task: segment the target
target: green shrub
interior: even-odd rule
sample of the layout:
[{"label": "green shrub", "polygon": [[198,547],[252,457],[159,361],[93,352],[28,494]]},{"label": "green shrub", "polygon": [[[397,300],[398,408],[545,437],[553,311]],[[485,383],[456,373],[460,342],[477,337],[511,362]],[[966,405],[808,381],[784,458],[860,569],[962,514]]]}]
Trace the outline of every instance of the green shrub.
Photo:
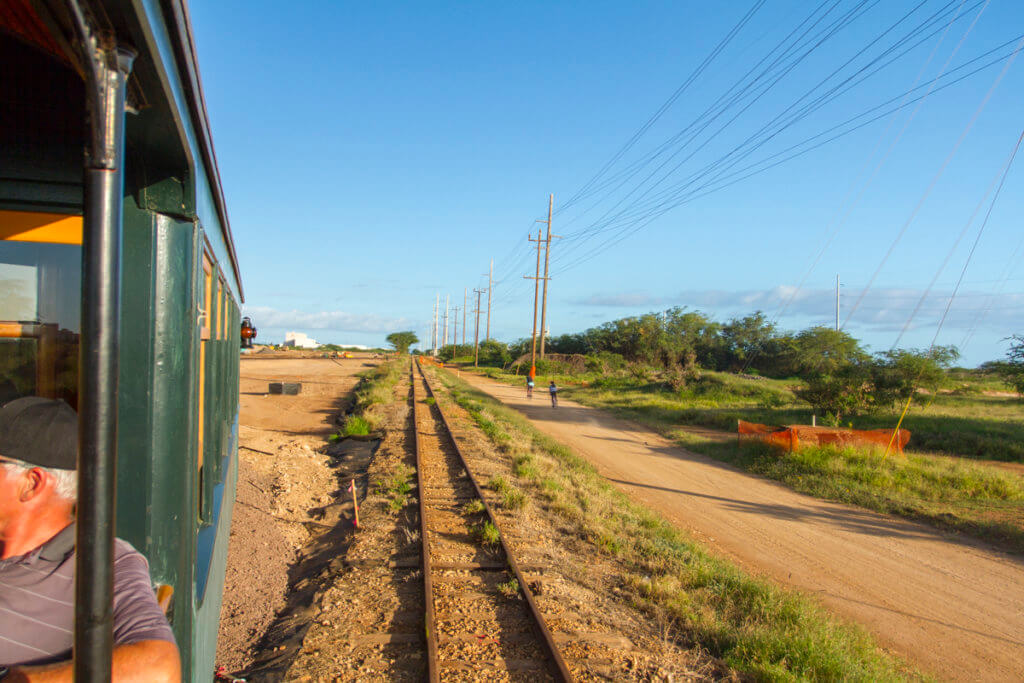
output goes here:
[{"label": "green shrub", "polygon": [[500,540],[500,531],[490,521],[486,521],[473,528],[474,536],[481,544],[488,546],[494,546],[499,544]]},{"label": "green shrub", "polygon": [[367,419],[360,416],[349,416],[346,420],[343,431],[346,436],[359,435],[368,435],[371,430],[371,424]]},{"label": "green shrub", "polygon": [[520,590],[518,580],[513,577],[508,580],[497,585],[498,591],[507,598],[518,598]]},{"label": "green shrub", "polygon": [[527,499],[526,495],[521,490],[514,488],[510,488],[502,493],[502,503],[505,508],[511,510],[516,510],[521,509],[526,506]]},{"label": "green shrub", "polygon": [[413,488],[410,480],[414,473],[413,469],[399,463],[384,480],[378,482],[377,487],[381,494],[389,499],[388,506],[392,512],[398,512],[408,503],[408,495]]},{"label": "green shrub", "polygon": [[622,355],[606,351],[602,351],[597,353],[587,355],[585,361],[585,367],[588,371],[601,373],[604,374],[621,371],[626,367],[626,360]]},{"label": "green shrub", "polygon": [[499,475],[495,475],[488,481],[487,486],[489,488],[500,494],[502,494],[510,489],[510,486],[503,476]]}]

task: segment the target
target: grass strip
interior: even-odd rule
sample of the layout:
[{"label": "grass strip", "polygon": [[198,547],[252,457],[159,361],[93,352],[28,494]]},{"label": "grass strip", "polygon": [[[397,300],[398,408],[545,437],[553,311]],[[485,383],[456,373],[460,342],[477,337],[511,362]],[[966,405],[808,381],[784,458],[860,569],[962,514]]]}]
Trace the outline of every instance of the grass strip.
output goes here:
[{"label": "grass strip", "polygon": [[370,434],[378,425],[375,407],[386,405],[394,399],[394,388],[404,375],[404,368],[408,367],[408,357],[399,357],[381,363],[359,374],[360,380],[354,391],[355,398],[351,414],[346,416],[341,430],[329,437],[331,443],[348,436]]},{"label": "grass strip", "polygon": [[[572,375],[545,375],[544,380],[555,379],[567,397],[590,405],[630,407],[652,418],[677,425],[685,424],[734,431],[737,419],[767,424],[811,424],[812,409],[794,395],[793,390],[803,383],[799,378],[774,379],[703,370],[699,379],[687,382],[683,388],[674,388],[659,375],[652,371],[642,376],[588,372]],[[951,381],[965,380],[946,393],[919,395],[902,425],[912,433],[911,450],[927,453],[939,453],[963,458],[1024,463],[1024,400],[997,390],[1006,388],[998,382],[971,374],[951,372]],[[875,410],[843,421],[843,425],[860,429],[894,428],[901,406],[893,406],[876,406]],[[480,374],[519,387],[524,378],[496,368],[481,368]],[[985,395],[994,391],[999,395]]]},{"label": "grass strip", "polygon": [[879,681],[918,678],[901,661],[881,651],[861,628],[840,622],[808,598],[746,574],[732,563],[714,556],[656,514],[632,501],[601,478],[590,464],[563,445],[538,431],[524,416],[443,371],[439,376],[447,391],[500,450],[511,457],[516,476],[547,508],[575,527],[582,537],[623,564],[622,588],[637,607],[676,624],[680,638],[710,651],[738,670],[762,680],[846,680]]},{"label": "grass strip", "polygon": [[[614,390],[602,385],[565,388],[566,396],[580,403],[605,410],[618,417],[643,424],[684,447],[751,472],[780,482],[799,492],[828,500],[847,503],[886,514],[893,514],[983,539],[1011,552],[1024,553],[1024,480],[1019,474],[939,453],[909,452],[903,456],[850,448],[808,447],[791,454],[758,445],[738,447],[734,436],[737,417],[775,424],[808,423],[810,416],[788,410],[748,407],[748,413],[736,413],[738,402],[780,395],[783,387],[774,379],[753,382],[727,376],[728,389],[715,389],[697,403],[692,388],[673,396],[659,388],[619,385]],[[681,425],[709,426],[733,433],[711,438]],[[708,401],[719,401],[731,407],[716,409]],[[959,402],[960,398],[939,397],[938,401]]]},{"label": "grass strip", "polygon": [[407,356],[400,356],[381,363],[359,374],[361,380],[354,391],[355,399],[354,413],[366,417],[366,413],[372,406],[388,404],[393,400],[393,388],[404,375],[407,369],[409,361]]},{"label": "grass strip", "polygon": [[789,454],[761,445],[749,445],[739,449],[735,442],[716,441],[678,429],[655,428],[686,448],[734,465],[744,470],[776,480],[801,493],[923,522],[940,529],[956,531],[985,540],[1009,552],[1024,553],[1024,483],[1019,476],[969,464],[950,457],[909,454],[903,457],[886,457],[879,451],[829,447],[808,447]]}]

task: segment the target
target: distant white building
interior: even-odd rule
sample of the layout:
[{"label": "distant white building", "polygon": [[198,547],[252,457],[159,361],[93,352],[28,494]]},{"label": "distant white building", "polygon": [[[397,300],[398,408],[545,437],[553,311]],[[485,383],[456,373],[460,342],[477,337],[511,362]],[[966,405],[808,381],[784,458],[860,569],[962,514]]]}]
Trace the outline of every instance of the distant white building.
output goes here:
[{"label": "distant white building", "polygon": [[306,334],[298,332],[287,332],[285,335],[285,340],[282,346],[290,346],[298,348],[303,348],[314,349],[319,347],[320,345],[315,339],[309,338]]}]

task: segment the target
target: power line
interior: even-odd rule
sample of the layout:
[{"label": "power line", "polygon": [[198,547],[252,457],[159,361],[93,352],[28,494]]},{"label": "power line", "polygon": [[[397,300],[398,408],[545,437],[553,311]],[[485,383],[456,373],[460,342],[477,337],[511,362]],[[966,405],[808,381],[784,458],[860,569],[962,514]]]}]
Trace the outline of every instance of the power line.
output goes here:
[{"label": "power line", "polygon": [[565,202],[563,209],[569,208],[610,168],[630,150],[636,143],[662,116],[697,79],[749,21],[763,5],[766,0],[758,0],[751,8],[715,47],[712,51],[660,107],[599,170],[596,174]]},{"label": "power line", "polygon": [[[650,213],[649,215],[640,217],[623,226],[618,233],[596,247],[587,252],[583,257],[579,257],[568,266],[562,268],[561,272],[576,265],[580,262],[587,260],[592,256],[620,241],[637,230],[641,229],[651,222],[653,220],[680,203],[687,200],[683,198],[672,205],[666,206],[661,210],[656,211],[656,213]],[[928,26],[929,22],[934,22],[937,18],[941,18],[941,9],[939,13],[935,14],[923,23],[918,25],[909,35],[902,38],[900,42],[904,42],[921,30],[924,27]],[[733,152],[726,155],[723,159],[726,158],[738,148],[734,148]],[[891,52],[893,48],[892,46],[885,52]],[[573,245],[568,251],[571,251],[577,245]],[[715,164],[713,164],[706,168],[713,168]],[[661,208],[656,205],[652,208],[656,209]],[[697,190],[703,189],[702,187],[698,187]],[[628,229],[632,226],[634,226],[632,230]]]},{"label": "power line", "polygon": [[[1024,38],[1018,45],[1013,57],[1008,60],[977,108],[950,152],[931,181],[909,217],[903,224],[882,260],[869,281],[865,292],[870,288],[893,252],[896,246],[929,196],[951,160],[970,131],[1014,60],[1021,47],[1024,47]],[[845,319],[847,323],[852,316],[860,303],[859,299]]]},{"label": "power line", "polygon": [[[686,134],[690,132],[709,116],[711,117],[702,128],[684,142],[683,147],[690,143],[694,138],[723,113],[742,99],[758,81],[770,74],[772,69],[821,21],[840,3],[835,1],[829,9],[803,32],[799,38],[756,77],[749,83],[742,85],[745,80],[758,69],[777,51],[782,47],[814,17],[826,4],[827,0],[813,10],[810,15],[773,48],[755,65],[742,76],[714,102],[684,128],[662,143],[654,150],[624,169],[597,188],[591,194],[603,190],[621,178],[621,182],[611,192],[615,192],[645,167],[667,151]],[[586,228],[575,233],[568,233],[570,238],[590,229]],[[571,219],[566,224],[570,224],[577,219]],[[738,87],[739,91],[734,93]]]},{"label": "power line", "polygon": [[[638,199],[634,201],[634,205],[652,190],[663,182],[699,151],[717,137],[743,113],[775,86],[799,64],[829,39],[873,6],[863,9],[865,2],[863,1],[811,39],[813,44],[789,64],[736,114],[686,157],[645,190]],[[629,195],[639,189],[701,133],[754,85],[771,71],[778,62],[778,58],[771,65],[741,91],[740,96],[735,98],[716,114],[665,161],[642,181],[625,197],[618,202],[616,206],[620,205]],[[809,90],[768,124],[762,127],[762,132],[823,83],[828,80],[858,56],[920,8],[928,0],[924,1],[908,13],[855,55],[842,66],[835,70],[820,83]],[[744,142],[728,154],[706,168],[701,174],[708,172],[726,159],[748,142]],[[623,216],[628,209],[624,209],[611,220]],[[605,217],[610,213],[606,210]]]},{"label": "power line", "polygon": [[[666,173],[662,175],[661,179],[648,187],[634,203],[634,204],[656,187],[719,135],[741,115],[776,85],[799,64],[839,30],[849,23],[855,12],[861,9],[868,0],[862,0],[858,5],[815,37],[825,34],[823,38],[819,38],[817,42],[791,63],[742,108],[730,119],[680,162]],[[628,193],[609,209],[598,219],[597,224],[607,218],[610,212],[619,206],[635,192],[639,190],[681,153],[692,142],[732,106],[740,101],[745,94],[762,78],[770,73],[781,57],[780,57],[762,72],[757,78],[742,89],[738,95],[728,102],[715,114],[708,120],[666,159],[643,179]],[[675,142],[685,132],[690,129],[704,118],[703,113],[697,120],[686,129],[672,138],[669,143]],[[817,22],[808,29],[809,32]],[[592,229],[588,228],[583,233]],[[837,2],[829,11],[836,6]]]},{"label": "power line", "polygon": [[[657,212],[649,214],[624,225],[617,233],[567,265],[562,267],[559,272],[564,272],[585,262],[602,251],[620,242],[644,227],[679,204],[699,198],[774,167],[788,160],[805,153],[810,149],[800,152],[778,162],[720,186],[711,189],[701,194],[694,194],[687,198],[681,199],[673,204],[661,208]],[[958,79],[954,83],[959,81],[976,72],[1008,57],[1012,59],[1019,50],[1019,47],[1007,55]],[[842,133],[812,148],[813,149],[866,125],[866,123]],[[901,108],[901,106],[888,111],[872,120],[876,120]],[[904,106],[920,101],[924,97],[906,102]],[[951,83],[933,90],[939,90],[953,84]],[[694,193],[702,189],[707,186],[700,186]],[[754,164],[746,168],[752,168],[758,164]],[[805,143],[799,143],[795,147]]]},{"label": "power line", "polygon": [[[635,222],[629,223],[619,229],[620,233],[608,241],[615,240],[617,237],[632,234],[635,230],[625,233],[626,230],[632,225],[636,225],[636,222],[643,222],[636,229],[644,227],[653,220],[684,201],[679,196],[678,192],[691,186],[700,178],[708,174],[715,169],[721,166],[729,158],[736,156],[736,159],[731,165],[746,157],[751,152],[764,144],[779,133],[795,123],[806,115],[810,111],[805,108],[804,113],[799,117],[791,119],[772,134],[765,137],[741,156],[736,155],[744,146],[748,146],[755,140],[759,134],[757,133],[735,147],[716,161],[706,166],[701,170],[692,175],[685,182],[673,189],[664,191],[654,199],[649,202],[645,208],[638,209],[644,213],[637,215],[638,208],[631,209],[634,211]],[[890,53],[898,46],[907,41],[932,23],[942,18],[943,13],[948,7],[951,2],[916,27],[908,34],[884,51],[882,55]],[[624,210],[604,224],[607,226],[602,229],[597,226],[590,231],[596,233],[615,228],[614,220],[630,217]],[[920,8],[921,4],[916,7],[887,29],[886,34],[910,16],[913,12]],[[839,95],[833,95],[827,99],[823,100],[819,97],[816,108],[819,108]],[[819,86],[827,81],[833,76],[837,74],[843,67],[835,70],[827,77],[820,82]],[[658,183],[662,182],[666,178],[677,169],[684,162],[680,162],[675,169],[664,175]],[[867,48],[862,48],[854,57],[848,60],[844,65],[851,63],[853,59],[865,52]],[[795,103],[789,106],[782,114],[776,116],[775,121],[779,120],[780,117],[795,106]],[[808,95],[818,86],[816,86],[805,93],[800,99],[804,99]],[[868,66],[878,61],[881,55],[870,62]],[[771,124],[762,127],[761,132],[765,131]],[[878,36],[872,43],[873,43],[883,36]],[[601,247],[611,246],[611,244],[605,244]],[[881,66],[872,73],[877,73]],[[719,177],[724,172],[720,170]],[[706,185],[696,189],[701,190]],[[725,166],[725,170],[728,170],[729,166]],[[861,72],[867,67],[862,67]],[[644,194],[650,191],[650,187],[649,189]],[[674,195],[675,199],[671,199]],[[708,182],[715,182],[713,180]]]},{"label": "power line", "polygon": [[[920,109],[920,104],[911,114],[900,131],[894,139],[859,192],[847,206],[845,212],[840,214],[829,236],[789,299],[775,318],[780,317],[790,305],[831,244],[839,233],[867,190],[873,182]],[[924,74],[953,24],[960,15],[961,2],[956,13],[946,27],[939,40],[918,72],[912,87],[904,96],[904,105],[907,98]],[[948,67],[949,63],[973,28],[973,22],[940,71],[940,76]],[[872,159],[875,152],[881,144],[895,120],[893,116],[880,136],[868,160]],[[836,330],[840,329],[838,300],[840,293],[837,283]],[[926,98],[931,90],[923,96]]]},{"label": "power line", "polygon": [[988,223],[993,209],[1002,191],[1006,178],[1015,159],[1024,138],[1024,129],[1020,135],[1006,164],[1001,178],[984,219],[962,269],[957,283],[947,305],[932,342],[932,348],[934,346],[953,301],[956,297],[979,242]]}]

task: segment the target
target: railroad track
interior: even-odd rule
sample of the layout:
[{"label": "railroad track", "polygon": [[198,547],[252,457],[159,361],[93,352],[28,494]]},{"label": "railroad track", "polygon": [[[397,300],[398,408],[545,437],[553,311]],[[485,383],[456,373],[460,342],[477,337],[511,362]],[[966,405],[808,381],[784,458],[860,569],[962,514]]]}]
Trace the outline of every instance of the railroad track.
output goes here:
[{"label": "railroad track", "polygon": [[433,399],[433,392],[418,363],[409,367],[415,431],[416,468],[424,594],[424,628],[427,658],[427,676],[429,681],[484,678],[571,681],[571,674],[537,605],[528,581],[510,549],[478,483],[474,478],[440,405]]}]

